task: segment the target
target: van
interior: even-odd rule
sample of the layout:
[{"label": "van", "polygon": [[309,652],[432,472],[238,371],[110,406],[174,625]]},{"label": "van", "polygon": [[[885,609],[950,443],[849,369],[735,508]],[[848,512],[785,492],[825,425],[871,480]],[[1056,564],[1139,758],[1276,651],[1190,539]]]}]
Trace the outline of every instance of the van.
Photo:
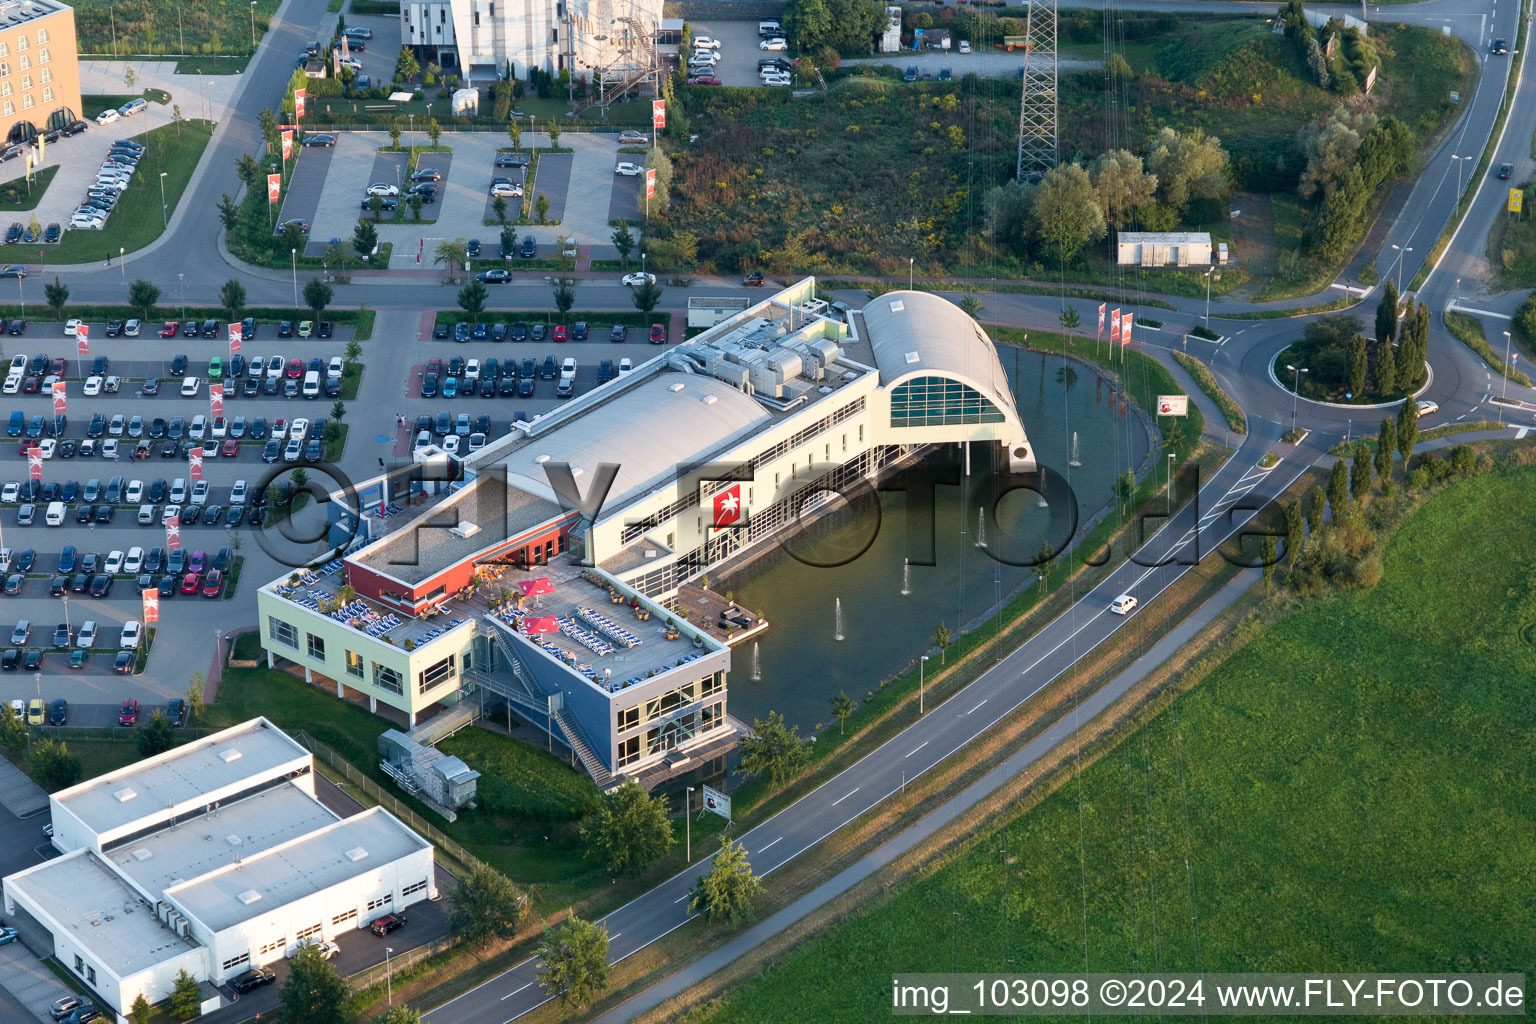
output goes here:
[{"label": "van", "polygon": [[309,370],[306,374],[303,383],[302,392],[304,399],[315,399],[319,397],[321,388],[321,380],[319,371]]},{"label": "van", "polygon": [[779,36],[783,35],[783,30],[779,22],[775,20],[764,20],[759,22],[758,29],[760,36]]},{"label": "van", "polygon": [[48,505],[45,515],[45,524],[50,527],[58,527],[64,524],[66,512],[66,505],[60,501],[55,501]]},{"label": "van", "polygon": [[155,517],[156,506],[152,504],[140,504],[137,515],[137,522],[141,525],[149,525],[154,523]]},{"label": "van", "polygon": [[1120,595],[1111,602],[1109,607],[1111,612],[1118,615],[1127,615],[1136,607],[1138,603],[1136,598],[1130,595]]},{"label": "van", "polygon": [[105,496],[105,501],[109,504],[118,504],[122,499],[124,488],[124,478],[121,476],[115,476],[109,481]]}]

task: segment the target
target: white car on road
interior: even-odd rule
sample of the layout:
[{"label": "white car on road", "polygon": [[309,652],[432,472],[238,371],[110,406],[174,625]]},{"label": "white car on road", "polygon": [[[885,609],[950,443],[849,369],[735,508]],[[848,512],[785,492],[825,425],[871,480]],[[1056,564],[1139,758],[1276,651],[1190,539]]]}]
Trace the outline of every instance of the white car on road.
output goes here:
[{"label": "white car on road", "polygon": [[85,323],[82,319],[68,319],[64,326],[64,335],[68,337],[73,337],[77,336],[77,329]]},{"label": "white car on road", "polygon": [[644,173],[644,169],[641,165],[630,162],[620,162],[615,169],[615,174],[626,176],[639,176]]},{"label": "white car on road", "polygon": [[515,183],[497,183],[491,187],[490,194],[492,197],[515,198],[520,198],[525,194],[522,186]]},{"label": "white car on road", "polygon": [[692,39],[692,44],[695,49],[719,50],[721,46],[720,40],[705,36],[697,36]]},{"label": "white car on road", "polygon": [[386,183],[372,183],[366,190],[368,196],[393,197],[398,196],[400,191],[398,186]]},{"label": "white car on road", "polygon": [[770,51],[787,51],[787,40],[781,37],[762,40],[759,45],[761,50]]},{"label": "white car on road", "polygon": [[95,120],[98,125],[103,126],[113,123],[120,119],[120,114],[117,109],[109,109],[102,112],[96,116]]},{"label": "white car on road", "polygon": [[642,272],[635,272],[624,276],[621,280],[622,285],[634,287],[649,283],[654,284],[656,280],[655,275]]},{"label": "white car on road", "polygon": [[83,387],[83,394],[86,396],[96,396],[100,394],[102,385],[102,377],[93,375],[87,378]]}]

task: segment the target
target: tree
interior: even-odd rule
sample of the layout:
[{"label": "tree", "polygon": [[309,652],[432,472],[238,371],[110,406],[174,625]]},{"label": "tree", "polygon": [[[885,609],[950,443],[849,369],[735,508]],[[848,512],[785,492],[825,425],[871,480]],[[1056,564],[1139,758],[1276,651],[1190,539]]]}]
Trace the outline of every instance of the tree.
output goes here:
[{"label": "tree", "polygon": [[1134,223],[1139,212],[1154,202],[1158,181],[1157,177],[1146,172],[1142,158],[1130,151],[1121,149],[1104,153],[1095,160],[1090,169],[1090,175],[1104,221],[1118,229]]},{"label": "tree", "polygon": [[419,1012],[406,1006],[391,1006],[380,1016],[376,1019],[375,1024],[421,1024],[421,1018]]},{"label": "tree", "polygon": [[256,160],[249,154],[244,154],[236,160],[237,176],[246,187],[249,192],[262,192],[262,171]]},{"label": "tree", "polygon": [[369,211],[373,214],[373,218],[376,224],[382,220],[383,202],[382,197],[375,195],[370,195],[367,199],[367,204]]},{"label": "tree", "polygon": [[539,223],[543,225],[546,221],[549,209],[549,201],[546,194],[541,191],[535,194],[534,205],[534,209]]},{"label": "tree", "polygon": [[429,119],[427,128],[431,143],[434,148],[438,147],[442,129],[437,119],[434,117]]},{"label": "tree", "polygon": [[482,864],[471,869],[451,894],[450,928],[454,933],[472,945],[483,946],[496,939],[507,939],[513,937],[526,912],[526,905],[521,895],[508,878],[489,866]]},{"label": "tree", "polygon": [[18,760],[25,750],[27,743],[27,730],[23,717],[8,702],[4,702],[0,708],[0,744],[13,760]]},{"label": "tree", "polygon": [[1299,500],[1287,503],[1285,510],[1285,520],[1286,536],[1285,555],[1294,564],[1304,542],[1304,521]]},{"label": "tree", "polygon": [[1327,491],[1329,510],[1334,521],[1338,522],[1350,506],[1348,473],[1344,457],[1340,457],[1335,461],[1330,474]]},{"label": "tree", "polygon": [[1016,254],[1023,254],[1028,247],[1034,222],[1037,194],[1037,187],[1031,184],[1013,181],[991,189],[985,194],[983,204],[987,232],[995,244]]},{"label": "tree", "polygon": [[558,148],[558,144],[560,135],[560,127],[557,119],[551,117],[547,131],[550,142],[551,149]]},{"label": "tree", "polygon": [[789,0],[783,11],[783,26],[789,38],[794,40],[798,52],[807,52],[829,44],[832,34],[832,16],[825,0]]},{"label": "tree", "polygon": [[217,208],[222,223],[226,231],[233,231],[238,222],[240,207],[229,193],[223,193]]},{"label": "tree", "polygon": [[506,225],[501,228],[500,235],[500,248],[504,256],[509,255],[514,251],[517,240],[517,233],[514,226]]},{"label": "tree", "polygon": [[706,914],[712,921],[724,921],[731,924],[755,918],[755,902],[761,894],[761,880],[752,872],[744,846],[722,835],[720,850],[715,854],[710,871],[697,879],[688,905],[690,912]]},{"label": "tree", "polygon": [[1078,327],[1081,321],[1080,315],[1074,306],[1065,306],[1058,315],[1058,319],[1064,331],[1070,331]]},{"label": "tree", "polygon": [[203,672],[194,672],[191,676],[187,693],[188,707],[188,726],[201,714],[203,708],[203,693],[206,682]]},{"label": "tree", "polygon": [[319,319],[321,315],[332,299],[334,294],[331,286],[319,278],[312,278],[305,285],[303,291],[303,299],[305,304],[312,312],[315,319]]},{"label": "tree", "polygon": [[508,207],[505,197],[498,195],[493,198],[492,208],[496,216],[498,223],[505,224],[507,219],[507,211]]},{"label": "tree", "polygon": [[35,781],[50,792],[73,785],[79,781],[83,774],[83,766],[79,757],[68,750],[66,743],[44,738],[33,745],[27,770]]},{"label": "tree", "polygon": [[1218,138],[1206,135],[1198,128],[1187,135],[1165,126],[1153,137],[1148,149],[1147,166],[1157,178],[1158,197],[1181,216],[1193,200],[1223,200],[1229,191],[1229,159]]},{"label": "tree", "polygon": [[632,290],[632,301],[636,308],[643,313],[649,314],[657,307],[664,291],[652,281],[648,280]]},{"label": "tree", "polygon": [[559,999],[565,1008],[578,1010],[586,1005],[607,985],[609,937],[605,927],[582,919],[572,913],[564,922],[548,930],[538,949],[537,958],[542,965],[540,985],[545,992]]},{"label": "tree", "polygon": [[188,1020],[199,1016],[202,999],[198,981],[183,968],[176,977],[173,988],[168,1000],[168,1008],[172,1017],[178,1020]]},{"label": "tree", "polygon": [[569,278],[562,278],[557,280],[553,292],[553,299],[555,306],[561,317],[565,316],[574,305],[575,297],[574,289],[575,281]]},{"label": "tree", "polygon": [[1319,195],[1325,199],[1330,197],[1346,176],[1349,169],[1356,165],[1363,138],[1377,125],[1377,115],[1367,112],[1357,113],[1342,104],[1335,109],[1324,124],[1315,128],[1309,126],[1302,131],[1300,139],[1307,161],[1298,185],[1298,192],[1304,199]]},{"label": "tree", "polygon": [[1394,456],[1397,443],[1397,434],[1395,421],[1390,417],[1386,417],[1381,422],[1378,435],[1378,443],[1376,455],[1376,474],[1384,480],[1391,480]]},{"label": "tree", "polygon": [[1056,553],[1048,540],[1043,540],[1042,545],[1037,555],[1032,568],[1040,584],[1042,593],[1048,593],[1049,587],[1049,575],[1051,567],[1056,557]]},{"label": "tree", "polygon": [[668,851],[675,840],[664,802],[651,796],[631,779],[617,789],[604,795],[597,809],[582,826],[581,835],[587,846],[588,855],[603,862],[607,870],[616,874],[636,874]]},{"label": "tree", "polygon": [[149,282],[142,279],[137,279],[129,285],[129,305],[136,309],[144,319],[149,319],[154,308],[161,296],[161,290]]},{"label": "tree", "polygon": [[170,749],[174,744],[174,727],[162,710],[156,709],[145,724],[137,730],[136,743],[141,757],[148,758]]},{"label": "tree", "polygon": [[[397,80],[406,81],[420,73],[420,66],[412,50],[408,47],[402,46],[396,65],[395,74]],[[398,147],[398,141],[394,144]]]},{"label": "tree", "polygon": [[507,126],[507,130],[513,151],[517,151],[520,147],[520,141],[521,129],[519,120],[514,119],[509,121]]},{"label": "tree", "polygon": [[841,737],[844,733],[844,725],[846,720],[855,711],[855,704],[845,691],[840,691],[838,695],[832,699],[830,711],[833,718],[839,722],[839,733]]},{"label": "tree", "polygon": [[153,1007],[141,991],[136,997],[127,1015],[132,1024],[148,1024],[153,1014]]},{"label": "tree", "polygon": [[362,353],[361,344],[354,338],[348,341],[344,349],[344,353],[346,364],[346,369],[350,370]]},{"label": "tree", "polygon": [[488,296],[487,288],[483,283],[477,280],[470,280],[458,290],[457,301],[463,310],[473,316],[479,314],[483,309]]},{"label": "tree", "polygon": [[1065,164],[1047,172],[1039,184],[1034,209],[1037,237],[1063,263],[1073,262],[1085,246],[1104,237],[1107,228],[1089,174],[1078,164]]},{"label": "tree", "polygon": [[1326,505],[1326,499],[1322,486],[1314,485],[1307,493],[1308,504],[1306,514],[1310,534],[1315,536],[1321,529]]},{"label": "tree", "polygon": [[273,155],[277,150],[279,138],[278,120],[275,113],[268,107],[263,107],[259,113],[259,121],[261,133],[266,145],[265,152],[267,156]]},{"label": "tree", "polygon": [[953,632],[942,619],[937,626],[934,634],[931,638],[931,644],[939,648],[941,652],[941,666],[947,660],[947,648],[955,643]]},{"label": "tree", "polygon": [[289,974],[280,991],[277,1018],[283,1024],[350,1024],[353,1017],[350,1006],[350,990],[346,982],[315,945],[305,943],[289,961]]},{"label": "tree", "polygon": [[1363,499],[1369,490],[1373,478],[1372,453],[1369,445],[1362,441],[1356,445],[1350,472],[1350,490],[1352,498],[1357,502]]},{"label": "tree", "polygon": [[974,290],[969,288],[958,304],[960,310],[973,319],[979,319],[986,309]]},{"label": "tree", "polygon": [[1349,391],[1358,401],[1365,393],[1368,365],[1366,341],[1363,335],[1357,333],[1352,337],[1349,348],[1349,376],[1348,381]]},{"label": "tree", "polygon": [[397,116],[391,119],[388,126],[388,130],[391,140],[391,148],[397,151],[400,147],[399,142],[403,129],[403,124],[400,118]]},{"label": "tree", "polygon": [[172,118],[179,138],[180,133],[180,125],[183,119],[179,104],[173,104],[172,109]]},{"label": "tree", "polygon": [[1390,344],[1396,335],[1399,301],[1398,293],[1392,278],[1389,276],[1384,285],[1383,294],[1376,311],[1375,334],[1378,343]]},{"label": "tree", "polygon": [[1383,395],[1391,394],[1396,390],[1397,376],[1395,350],[1390,337],[1385,342],[1377,343],[1376,358],[1373,376],[1378,392]]},{"label": "tree", "polygon": [[1400,408],[1397,421],[1397,449],[1403,461],[1405,476],[1408,470],[1409,462],[1418,437],[1419,424],[1416,404],[1411,400],[1405,400]]},{"label": "tree", "polygon": [[768,774],[773,785],[777,787],[798,772],[809,757],[809,741],[798,736],[798,726],[788,726],[778,712],[770,711],[767,720],[754,720],[755,736],[744,737],[739,743],[740,755],[739,769],[746,775]]},{"label": "tree", "polygon": [[413,193],[407,197],[406,204],[411,211],[413,219],[419,222],[422,218],[422,212],[425,201],[422,195],[418,193]]},{"label": "tree", "polygon": [[1128,468],[1124,473],[1117,477],[1114,483],[1114,492],[1121,505],[1123,516],[1131,498],[1135,494],[1136,485],[1134,473]]},{"label": "tree", "polygon": [[137,80],[137,74],[136,69],[131,65],[126,66],[123,77],[125,86],[129,94],[133,94],[134,92]]},{"label": "tree", "polygon": [[1272,593],[1274,576],[1278,559],[1275,538],[1267,533],[1262,539],[1261,550],[1261,557],[1263,578],[1265,583],[1266,595]]},{"label": "tree", "polygon": [[61,282],[60,278],[56,275],[54,283],[45,283],[45,300],[48,307],[58,319],[63,319],[64,310],[67,304],[70,292],[69,288]]},{"label": "tree", "polygon": [[611,237],[612,242],[619,253],[625,270],[627,268],[627,262],[635,248],[636,240],[627,222],[621,221],[614,227]]},{"label": "tree", "polygon": [[467,245],[467,238],[460,237],[451,240],[445,239],[438,244],[434,251],[433,262],[445,266],[448,272],[449,281],[456,279],[457,270],[466,261]]},{"label": "tree", "polygon": [[[330,412],[331,418],[336,421],[340,421],[344,419],[347,411],[346,404],[339,399],[333,403]],[[344,601],[343,603],[350,603]]]},{"label": "tree", "polygon": [[365,220],[360,219],[355,227],[351,242],[353,249],[362,257],[369,257],[378,243],[378,237],[376,228]]},{"label": "tree", "polygon": [[[247,297],[245,286],[239,280],[231,278],[225,282],[220,291],[220,301],[228,317],[232,321],[241,319],[240,315],[246,305]],[[149,315],[146,310],[145,317]]]},{"label": "tree", "polygon": [[306,243],[304,231],[298,224],[291,222],[285,225],[279,237],[280,248],[289,248],[292,253],[304,248]]}]

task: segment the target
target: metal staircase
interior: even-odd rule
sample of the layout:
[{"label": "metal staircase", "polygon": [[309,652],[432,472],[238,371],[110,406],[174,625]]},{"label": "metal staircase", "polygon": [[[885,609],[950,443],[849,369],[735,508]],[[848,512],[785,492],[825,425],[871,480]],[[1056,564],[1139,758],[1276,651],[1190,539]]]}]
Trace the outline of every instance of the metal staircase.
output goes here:
[{"label": "metal staircase", "polygon": [[568,744],[601,790],[607,791],[615,782],[614,778],[586,741],[577,725],[569,719],[563,708],[553,711],[553,720],[561,729],[567,740]]}]

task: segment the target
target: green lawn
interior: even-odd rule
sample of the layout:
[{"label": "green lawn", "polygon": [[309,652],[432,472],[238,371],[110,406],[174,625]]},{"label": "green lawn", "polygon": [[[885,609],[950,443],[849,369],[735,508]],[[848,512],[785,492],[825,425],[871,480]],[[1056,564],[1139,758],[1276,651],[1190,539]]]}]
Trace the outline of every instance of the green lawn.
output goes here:
[{"label": "green lawn", "polygon": [[1385,579],[1372,590],[1343,592],[1305,605],[1252,640],[1201,683],[1034,809],[1011,821],[1002,832],[968,844],[939,870],[876,899],[845,922],[799,946],[718,1002],[686,1019],[692,1022],[868,1021],[889,1014],[891,974],[919,971],[1095,971],[1536,971],[1536,921],[1529,912],[1530,879],[1536,876],[1536,780],[1529,761],[1536,720],[1531,694],[1532,647],[1525,637],[1536,614],[1536,529],[1507,513],[1536,501],[1536,471],[1525,468],[1459,481],[1426,501],[1387,546]]},{"label": "green lawn", "polygon": [[257,40],[261,39],[281,0],[254,0],[254,13],[251,4],[226,0],[179,0],[174,4],[159,0],[79,0],[74,4],[78,47],[82,53],[156,55],[248,54],[252,48],[252,25]]},{"label": "green lawn", "polygon": [[24,166],[19,168],[20,176],[0,186],[0,211],[16,212],[34,210],[39,203],[58,169],[58,165],[50,165],[39,170],[33,175],[29,184],[25,174]]},{"label": "green lawn", "polygon": [[589,776],[563,761],[525,743],[483,730],[469,728],[440,743],[440,750],[460,757],[482,775],[478,789],[480,804],[488,813],[538,819],[578,819],[597,804],[599,793]]},{"label": "green lawn", "polygon": [[125,191],[102,230],[66,230],[61,243],[47,250],[46,261],[56,263],[82,263],[117,258],[120,251],[135,252],[157,239],[164,229],[161,206],[160,172],[165,172],[164,191],[167,215],[173,214],[211,136],[211,124],[203,121],[183,121],[180,126],[164,125],[136,138],[148,147],[135,173],[132,185]]}]

